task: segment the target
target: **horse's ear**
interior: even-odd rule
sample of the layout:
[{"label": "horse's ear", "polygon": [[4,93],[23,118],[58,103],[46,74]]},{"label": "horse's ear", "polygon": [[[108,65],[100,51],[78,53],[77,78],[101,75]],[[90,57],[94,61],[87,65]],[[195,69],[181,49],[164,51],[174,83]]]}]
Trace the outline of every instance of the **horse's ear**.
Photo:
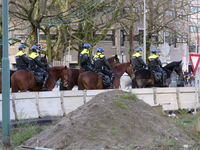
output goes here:
[{"label": "horse's ear", "polygon": [[118,57],[116,53],[115,58],[116,60]]},{"label": "horse's ear", "polygon": [[66,65],[65,68],[66,69],[68,69]]},{"label": "horse's ear", "polygon": [[44,57],[45,59],[46,57],[46,53]]}]

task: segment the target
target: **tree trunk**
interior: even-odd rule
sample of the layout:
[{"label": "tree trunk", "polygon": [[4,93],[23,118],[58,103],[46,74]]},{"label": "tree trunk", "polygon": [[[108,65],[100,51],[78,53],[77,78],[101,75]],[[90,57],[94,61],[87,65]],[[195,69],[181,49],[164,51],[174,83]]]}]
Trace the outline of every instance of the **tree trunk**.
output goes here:
[{"label": "tree trunk", "polygon": [[66,46],[67,39],[65,39],[66,37],[65,38],[66,30],[66,26],[62,26],[62,24],[58,29],[58,38],[56,46],[56,60],[60,60],[60,61],[62,60],[65,53],[65,51],[67,44]]}]

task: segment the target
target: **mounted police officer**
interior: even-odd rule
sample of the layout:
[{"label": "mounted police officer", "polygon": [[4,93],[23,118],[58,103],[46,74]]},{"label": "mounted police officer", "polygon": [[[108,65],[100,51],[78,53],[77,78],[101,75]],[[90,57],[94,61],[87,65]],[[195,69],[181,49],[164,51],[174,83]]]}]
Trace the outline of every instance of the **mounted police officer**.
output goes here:
[{"label": "mounted police officer", "polygon": [[42,63],[40,59],[39,52],[40,51],[38,46],[37,45],[33,45],[32,48],[32,52],[29,56],[31,69],[35,71],[36,72],[42,72],[44,77],[44,79],[43,83],[42,88],[41,90],[43,91],[47,91],[48,89],[47,85],[46,84],[49,77],[48,73],[43,69],[41,68],[49,65],[47,64]]},{"label": "mounted police officer", "polygon": [[143,60],[142,57],[142,50],[143,52],[142,47],[141,49],[140,47],[136,49],[136,53],[132,55],[132,59],[134,67],[135,67],[135,71],[140,70],[138,69],[142,69],[142,68],[147,66]]},{"label": "mounted police officer", "polygon": [[96,73],[97,72],[93,66],[91,62],[90,55],[89,57],[90,44],[89,43],[85,43],[84,46],[84,48],[80,55],[80,60],[81,70],[84,72],[88,71],[92,71]]},{"label": "mounted police officer", "polygon": [[19,44],[18,50],[19,50],[17,54],[15,55],[16,65],[16,66],[18,70],[23,69],[29,70],[30,71],[29,67],[28,69],[29,65],[29,60],[25,52],[26,46],[22,44],[20,46]]},{"label": "mounted police officer", "polygon": [[107,59],[106,60],[106,56],[103,53],[104,51],[102,47],[98,47],[97,49],[97,53],[94,57],[93,59],[94,61],[94,66],[97,71],[109,76],[110,77],[111,83],[110,88],[114,89],[112,88],[114,88],[113,83],[115,75],[111,69],[110,65]]},{"label": "mounted police officer", "polygon": [[156,54],[157,53],[157,49],[154,48],[151,50],[152,54],[152,55],[148,57],[148,69],[151,70],[158,72],[161,72],[162,74],[162,78],[163,86],[167,86],[166,81],[166,76],[164,70],[162,68],[162,64],[159,58]]}]

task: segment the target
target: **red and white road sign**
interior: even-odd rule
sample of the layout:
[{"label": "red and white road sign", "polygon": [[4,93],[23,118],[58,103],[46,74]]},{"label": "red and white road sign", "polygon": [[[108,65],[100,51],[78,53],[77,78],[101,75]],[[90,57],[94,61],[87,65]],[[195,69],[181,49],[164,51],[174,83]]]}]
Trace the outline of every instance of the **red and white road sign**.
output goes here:
[{"label": "red and white road sign", "polygon": [[197,68],[200,61],[200,54],[189,54],[190,59],[194,73],[196,73]]}]

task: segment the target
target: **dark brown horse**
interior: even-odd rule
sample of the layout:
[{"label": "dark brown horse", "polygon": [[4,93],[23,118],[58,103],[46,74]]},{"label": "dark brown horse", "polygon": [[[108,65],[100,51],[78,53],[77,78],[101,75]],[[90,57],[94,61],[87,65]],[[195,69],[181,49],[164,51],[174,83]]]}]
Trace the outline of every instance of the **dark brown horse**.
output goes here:
[{"label": "dark brown horse", "polygon": [[[79,75],[78,80],[78,90],[80,90],[87,89],[85,90],[92,89],[103,89],[103,87],[102,80],[100,75],[90,71],[86,72],[85,72]],[[114,84],[115,88],[119,88],[120,82],[120,78],[124,73],[125,72],[128,70],[126,69],[130,70],[134,70],[134,67],[131,62],[128,62],[124,63],[118,64],[112,67],[112,69],[115,74]],[[133,71],[128,71],[133,73],[135,72]]]},{"label": "dark brown horse", "polygon": [[[2,72],[0,72],[0,93],[2,93]],[[15,70],[10,70],[10,76],[11,78],[12,74],[16,72]],[[10,81],[10,85],[11,87],[11,83]]]},{"label": "dark brown horse", "polygon": [[[132,88],[143,88],[147,86],[147,87],[150,86],[162,87],[163,86],[162,83],[159,83],[155,84],[154,81],[154,73],[152,71],[145,69],[140,69],[142,70],[138,70],[135,74],[135,78],[133,80],[132,84]],[[171,75],[174,70],[179,76],[179,77],[183,78],[182,66],[181,63],[183,61],[175,61],[168,64],[164,67],[163,68],[167,73],[166,81],[168,85],[171,83]]]},{"label": "dark brown horse", "polygon": [[[73,68],[69,69],[72,71],[72,76],[70,78],[70,82],[68,86],[67,87],[63,87],[62,84],[63,80],[62,78],[60,84],[60,88],[61,92],[63,90],[72,90],[75,85],[78,85],[78,76],[83,72],[79,69],[71,69]],[[111,67],[112,67],[117,64],[120,63],[118,58],[116,54],[115,56],[111,57],[110,57],[107,59]]]},{"label": "dark brown horse", "polygon": [[[35,81],[34,74],[31,72],[27,70],[21,69],[23,70],[19,70],[12,75],[11,78],[11,82],[12,92],[18,92],[20,89],[20,92],[26,92],[27,90],[34,91],[41,91],[39,90],[43,87],[41,86],[37,86],[35,85]],[[47,82],[47,85],[49,89],[50,92],[54,87],[58,79],[62,77],[64,80],[64,86],[67,86],[69,83],[69,78],[71,75],[71,70],[69,69],[65,66],[54,66],[56,67],[51,67],[46,69],[49,75],[49,78]]]}]

